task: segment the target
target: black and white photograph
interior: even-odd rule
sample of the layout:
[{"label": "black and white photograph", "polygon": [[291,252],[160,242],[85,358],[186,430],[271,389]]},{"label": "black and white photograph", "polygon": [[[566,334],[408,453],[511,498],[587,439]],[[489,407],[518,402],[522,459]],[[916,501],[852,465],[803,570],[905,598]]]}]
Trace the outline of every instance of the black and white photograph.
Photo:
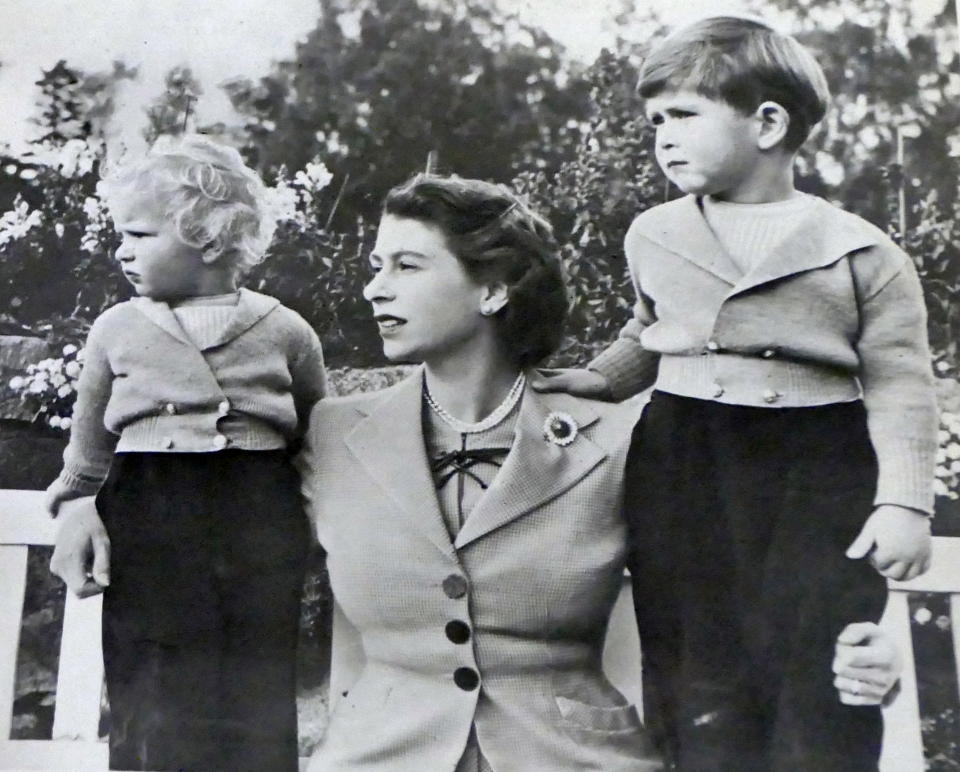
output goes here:
[{"label": "black and white photograph", "polygon": [[0,646],[0,772],[960,772],[960,9],[948,0],[0,0]]}]

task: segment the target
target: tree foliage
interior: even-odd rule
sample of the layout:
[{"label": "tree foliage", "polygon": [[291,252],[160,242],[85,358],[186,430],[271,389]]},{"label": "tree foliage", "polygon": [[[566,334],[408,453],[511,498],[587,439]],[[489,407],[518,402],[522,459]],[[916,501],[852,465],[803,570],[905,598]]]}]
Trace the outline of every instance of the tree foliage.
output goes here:
[{"label": "tree foliage", "polygon": [[322,0],[318,24],[298,47],[294,60],[279,64],[273,73],[257,83],[241,80],[225,85],[236,108],[246,116],[250,155],[269,176],[282,164],[297,170],[318,152],[338,179],[348,180],[337,221],[351,223],[357,214],[374,217],[387,189],[425,166],[429,154],[434,151],[441,170],[506,182],[520,162],[555,168],[560,160],[556,150],[569,122],[579,122],[587,111],[586,88],[575,67],[564,60],[561,47],[541,30],[524,25],[481,0],[440,0],[428,4],[410,0]]}]

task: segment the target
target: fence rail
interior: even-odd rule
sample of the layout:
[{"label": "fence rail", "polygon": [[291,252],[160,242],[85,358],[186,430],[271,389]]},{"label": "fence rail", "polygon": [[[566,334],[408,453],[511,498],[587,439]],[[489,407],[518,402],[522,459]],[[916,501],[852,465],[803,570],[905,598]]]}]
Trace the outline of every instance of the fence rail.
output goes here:
[{"label": "fence rail", "polygon": [[[68,593],[64,612],[52,740],[10,740],[20,628],[27,580],[28,547],[53,544],[58,524],[42,512],[40,491],[0,490],[0,700],[0,769],[69,770],[105,770],[107,766],[107,745],[97,740],[103,667],[99,631],[101,603],[100,596],[81,601]],[[899,695],[884,709],[885,729],[881,772],[923,772],[924,763],[917,684],[917,666],[911,634],[908,595],[912,592],[944,593],[950,596],[950,613],[955,657],[960,656],[960,538],[935,538],[932,570],[912,582],[891,582],[889,599],[882,623],[895,640],[905,660]],[[611,622],[603,663],[612,681],[631,699],[640,703],[639,646],[629,594],[629,585],[626,581]],[[335,620],[331,687],[348,677],[346,671],[356,664],[350,652],[357,648],[342,629],[342,619]],[[958,675],[956,708],[960,710],[960,679]]]}]

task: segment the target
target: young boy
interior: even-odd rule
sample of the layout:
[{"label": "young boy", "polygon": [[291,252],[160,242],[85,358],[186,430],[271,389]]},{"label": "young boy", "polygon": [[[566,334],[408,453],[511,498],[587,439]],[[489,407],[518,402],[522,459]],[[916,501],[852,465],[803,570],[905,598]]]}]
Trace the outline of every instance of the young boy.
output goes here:
[{"label": "young boy", "polygon": [[746,18],[716,17],[697,22],[664,41],[643,64],[639,89],[656,132],[656,158],[666,176],[687,195],[638,215],[626,237],[625,248],[637,295],[635,315],[615,342],[583,371],[561,371],[538,386],[619,400],[656,382],[654,393],[634,436],[625,496],[632,541],[634,593],[644,655],[644,692],[665,750],[682,770],[876,770],[882,730],[879,709],[839,705],[828,675],[834,640],[847,622],[879,618],[886,597],[883,576],[907,580],[926,570],[929,560],[936,417],[922,292],[911,260],[872,224],[793,188],[794,154],[826,112],[830,92],[817,62],[794,40]]}]

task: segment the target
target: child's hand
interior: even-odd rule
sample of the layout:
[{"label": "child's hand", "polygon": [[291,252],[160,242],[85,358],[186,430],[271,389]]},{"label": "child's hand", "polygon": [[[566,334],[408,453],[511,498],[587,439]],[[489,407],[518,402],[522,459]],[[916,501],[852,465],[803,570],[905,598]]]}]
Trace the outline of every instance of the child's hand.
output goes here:
[{"label": "child's hand", "polygon": [[82,598],[101,593],[110,583],[110,540],[96,509],[94,496],[80,498],[64,507],[64,516],[55,541],[55,546],[50,565],[51,572],[62,579],[75,595]]},{"label": "child's hand", "polygon": [[65,484],[58,478],[46,489],[43,501],[45,509],[52,517],[57,518],[62,503],[81,497],[79,493]]},{"label": "child's hand", "polygon": [[535,391],[546,392],[564,392],[577,396],[596,399],[608,400],[612,399],[607,379],[597,371],[582,369],[564,368],[562,369],[538,369],[536,375],[531,379],[530,384]]},{"label": "child's hand", "polygon": [[878,506],[867,520],[861,531],[845,553],[848,558],[859,559],[869,555],[869,560],[882,576],[899,581],[906,581],[921,575],[929,568],[932,550],[930,519],[924,513],[901,506],[886,504]]}]

